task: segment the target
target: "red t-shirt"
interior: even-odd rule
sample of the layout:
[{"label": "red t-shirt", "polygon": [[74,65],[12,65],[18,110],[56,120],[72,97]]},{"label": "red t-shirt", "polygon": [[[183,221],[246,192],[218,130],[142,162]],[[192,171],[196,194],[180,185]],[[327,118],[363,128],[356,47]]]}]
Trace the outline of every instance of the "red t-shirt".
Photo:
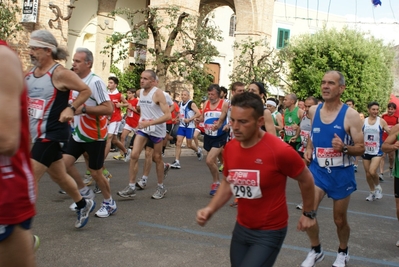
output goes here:
[{"label": "red t-shirt", "polygon": [[264,136],[257,144],[250,148],[242,148],[239,141],[234,139],[227,143],[224,152],[224,168],[223,173],[230,184],[232,188],[233,194],[238,200],[238,205],[237,222],[241,225],[249,229],[270,230],[277,230],[286,227],[288,223],[288,213],[286,199],[286,186],[287,176],[292,177],[297,177],[304,169],[305,165],[298,153],[287,144],[275,136],[265,132]]},{"label": "red t-shirt", "polygon": [[166,120],[166,124],[175,124],[179,122],[180,121],[174,121],[178,115],[180,111],[179,105],[174,101],[173,100],[174,108],[173,112],[171,112],[171,119],[167,121]]},{"label": "red t-shirt", "polygon": [[[390,116],[387,114],[383,114],[382,117],[387,123],[390,129],[398,123],[398,117],[395,115]],[[385,141],[388,136],[387,132],[384,131],[383,133],[382,140]]]},{"label": "red t-shirt", "polygon": [[112,94],[114,93],[109,93],[110,98],[112,103],[113,103],[114,107],[113,113],[111,117],[110,122],[117,122],[122,120],[122,118],[121,109],[115,105],[121,101],[121,93],[117,92],[119,93]]},{"label": "red t-shirt", "polygon": [[[128,109],[127,108],[127,112],[125,120],[126,124],[133,128],[137,128],[140,117],[140,114],[132,110]],[[134,98],[136,99],[127,100],[133,107],[137,109],[138,99],[139,98]]]},{"label": "red t-shirt", "polygon": [[[34,216],[35,214],[36,190],[36,185],[31,167],[30,156],[29,124],[27,98],[27,92],[26,87],[20,97],[21,125],[21,129],[20,144],[17,152],[11,157],[0,155],[0,225],[7,225],[18,224]],[[6,45],[6,42],[0,40],[0,45]]]}]

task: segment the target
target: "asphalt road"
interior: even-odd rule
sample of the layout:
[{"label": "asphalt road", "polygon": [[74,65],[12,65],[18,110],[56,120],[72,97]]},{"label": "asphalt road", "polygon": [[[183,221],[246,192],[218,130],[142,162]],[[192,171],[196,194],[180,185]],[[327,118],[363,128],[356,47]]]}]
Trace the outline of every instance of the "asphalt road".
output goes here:
[{"label": "asphalt road", "polygon": [[[154,200],[150,198],[156,189],[155,169],[153,165],[147,188],[138,192],[134,199],[122,199],[115,194],[128,184],[128,163],[110,159],[115,153],[111,154],[106,165],[112,174],[111,185],[112,194],[118,205],[118,212],[108,218],[96,218],[93,212],[87,225],[81,229],[74,229],[76,215],[68,209],[72,201],[68,196],[59,194],[57,185],[46,175],[40,180],[37,208],[38,213],[34,220],[33,231],[41,238],[41,245],[36,253],[38,266],[148,266],[152,267],[165,266],[229,266],[229,248],[231,233],[235,223],[236,209],[226,204],[211,220],[205,227],[198,226],[195,221],[196,211],[210,201],[209,193],[211,181],[210,174],[204,161],[198,161],[192,150],[184,149],[180,170],[171,170],[165,183],[168,190],[166,197],[160,200]],[[393,179],[385,175],[386,179],[382,185],[384,195],[383,199],[373,202],[365,202],[368,191],[363,168],[361,166],[357,175],[358,189],[352,196],[348,214],[351,228],[349,267],[374,266],[399,266],[399,248],[394,245],[399,239],[399,226],[396,216],[393,188]],[[297,183],[290,179],[287,185],[287,202],[290,214],[288,234],[274,267],[299,266],[306,256],[310,246],[305,233],[296,231],[296,224],[301,212],[294,208],[301,200]],[[317,267],[330,267],[335,260],[338,242],[332,216],[332,200],[325,198],[321,204],[318,214],[318,218],[321,230],[321,238],[326,257]],[[174,149],[167,148],[165,162],[173,162]],[[75,164],[82,173],[85,169],[83,163],[79,162]],[[96,195],[97,210],[102,200],[102,195]],[[143,163],[140,159],[140,170]]]}]

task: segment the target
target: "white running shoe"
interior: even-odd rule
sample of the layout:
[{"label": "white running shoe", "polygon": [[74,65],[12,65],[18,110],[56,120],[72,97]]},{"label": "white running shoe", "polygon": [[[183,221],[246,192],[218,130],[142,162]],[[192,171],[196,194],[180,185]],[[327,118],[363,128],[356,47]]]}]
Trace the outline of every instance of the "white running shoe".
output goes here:
[{"label": "white running shoe", "polygon": [[324,251],[322,250],[321,249],[320,253],[316,253],[314,249],[312,249],[308,254],[305,260],[302,262],[301,267],[314,267],[316,263],[321,262],[324,258]]},{"label": "white running shoe", "polygon": [[341,252],[337,254],[337,257],[335,261],[332,266],[333,267],[345,267],[350,258],[349,255],[349,253],[346,254],[342,252]]},{"label": "white running shoe", "polygon": [[382,199],[383,195],[382,193],[382,189],[380,185],[379,185],[375,187],[375,199]]},{"label": "white running shoe", "polygon": [[375,200],[375,193],[371,192],[370,193],[368,197],[366,197],[366,201],[370,201],[371,202]]},{"label": "white running shoe", "polygon": [[130,148],[126,150],[128,151],[127,152],[124,159],[125,162],[128,162],[130,159],[131,154],[132,150]]},{"label": "white running shoe", "polygon": [[104,218],[108,217],[113,214],[117,211],[117,207],[115,202],[113,199],[111,203],[108,203],[104,201],[103,200],[101,208],[94,214],[98,217],[103,218]]}]

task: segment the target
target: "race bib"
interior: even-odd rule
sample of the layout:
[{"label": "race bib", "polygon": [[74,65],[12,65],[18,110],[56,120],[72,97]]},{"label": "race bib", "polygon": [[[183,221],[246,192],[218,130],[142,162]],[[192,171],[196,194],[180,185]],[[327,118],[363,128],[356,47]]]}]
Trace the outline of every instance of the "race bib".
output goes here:
[{"label": "race bib", "polygon": [[260,186],[260,170],[250,170],[234,169],[230,170],[226,179],[230,185],[233,195],[237,198],[256,199],[262,197],[262,194]]},{"label": "race bib", "polygon": [[344,153],[335,151],[333,148],[323,148],[320,147],[316,148],[316,155],[318,163],[320,167],[333,167],[342,166],[343,164],[343,154]]},{"label": "race bib", "polygon": [[366,141],[365,143],[364,141],[365,147],[365,153],[368,154],[377,154],[379,149],[377,143],[378,142],[372,141]]},{"label": "race bib", "polygon": [[212,129],[214,125],[215,124],[204,124],[204,126],[205,134],[209,136],[217,136],[218,131],[216,130],[217,131],[212,130]]},{"label": "race bib", "polygon": [[130,109],[128,109],[127,112],[127,117],[131,117],[130,118],[134,117],[134,112]]},{"label": "race bib", "polygon": [[[150,135],[155,132],[155,125],[152,125],[148,126],[144,128],[140,129],[143,132]],[[151,119],[147,120],[143,119],[140,121],[151,121]]]},{"label": "race bib", "polygon": [[296,130],[294,130],[292,126],[284,126],[285,134],[287,136],[294,136],[296,134]]},{"label": "race bib", "polygon": [[28,113],[29,117],[36,119],[43,119],[45,103],[45,100],[41,99],[32,98],[28,98]]},{"label": "race bib", "polygon": [[303,146],[306,147],[307,145],[308,139],[309,141],[310,132],[308,131],[301,130],[300,134],[301,140]]}]

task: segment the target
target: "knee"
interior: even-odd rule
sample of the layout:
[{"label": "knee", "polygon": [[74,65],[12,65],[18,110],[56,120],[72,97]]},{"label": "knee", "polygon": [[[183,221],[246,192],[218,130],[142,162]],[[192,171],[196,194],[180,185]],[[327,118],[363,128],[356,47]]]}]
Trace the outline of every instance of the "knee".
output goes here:
[{"label": "knee", "polygon": [[338,216],[334,218],[334,222],[337,227],[338,228],[342,228],[347,226],[348,225],[347,221],[344,217]]}]

